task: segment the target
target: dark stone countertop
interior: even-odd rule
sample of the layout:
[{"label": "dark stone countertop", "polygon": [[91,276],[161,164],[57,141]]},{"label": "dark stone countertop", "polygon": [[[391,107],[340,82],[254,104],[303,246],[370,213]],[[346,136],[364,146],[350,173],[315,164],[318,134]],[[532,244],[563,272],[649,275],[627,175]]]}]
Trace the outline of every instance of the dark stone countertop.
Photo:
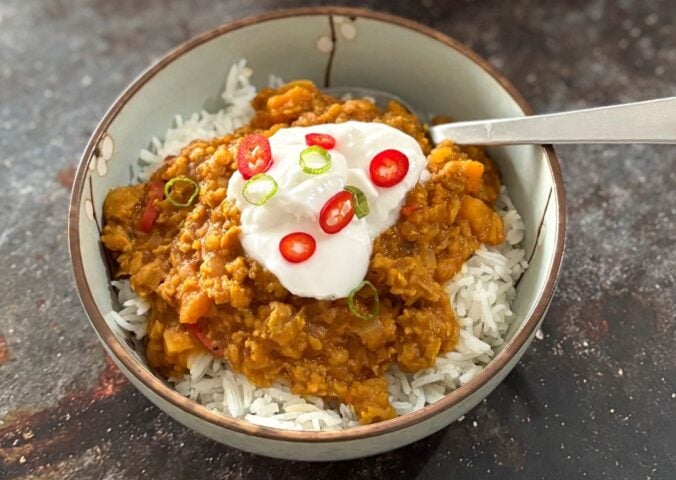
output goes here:
[{"label": "dark stone countertop", "polygon": [[[142,397],[109,362],[87,321],[74,291],[66,245],[66,212],[73,170],[90,132],[113,99],[147,64],[187,38],[237,17],[271,9],[309,4],[301,1],[244,0],[237,2],[163,0],[1,0],[0,5],[0,313],[0,478],[62,479],[181,478],[350,478],[552,478],[667,479],[676,477],[676,161],[676,148],[667,146],[575,146],[559,148],[568,194],[568,249],[558,290],[539,338],[503,384],[461,422],[409,447],[368,459],[324,464],[293,463],[258,457],[217,444],[177,424]],[[540,112],[676,95],[676,3],[672,0],[445,1],[441,0],[403,1],[369,0],[365,6],[387,10],[426,23],[466,43],[504,72]]]}]

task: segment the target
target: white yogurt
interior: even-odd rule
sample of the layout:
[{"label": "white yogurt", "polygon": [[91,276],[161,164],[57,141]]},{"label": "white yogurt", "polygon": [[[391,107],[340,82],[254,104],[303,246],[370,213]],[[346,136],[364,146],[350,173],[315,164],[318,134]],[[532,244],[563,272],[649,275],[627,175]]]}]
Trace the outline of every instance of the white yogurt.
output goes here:
[{"label": "white yogurt", "polygon": [[[242,197],[242,189],[245,181],[238,171],[230,178],[227,197],[235,201],[241,213],[242,243],[245,252],[274,274],[285,288],[295,295],[320,299],[333,299],[346,297],[365,277],[371,255],[373,239],[396,222],[405,194],[423,177],[427,179],[426,159],[417,141],[407,134],[385,124],[350,121],[345,123],[281,129],[269,138],[273,160],[272,166],[266,173],[278,183],[277,193],[262,206],[253,206]],[[355,215],[347,226],[335,234],[326,234],[319,225],[319,213],[327,201],[347,185],[353,185],[362,190],[367,197],[370,213],[360,220]],[[409,158],[409,170],[404,179],[393,187],[383,188],[375,186],[370,179],[369,165],[375,155],[386,149],[398,149]],[[332,164],[327,172],[316,175],[303,173],[299,161],[300,153],[306,148],[305,135],[312,132],[329,134],[336,139],[335,149],[329,150]],[[304,232],[313,236],[316,242],[316,252],[307,260],[300,263],[291,263],[284,259],[279,250],[279,241],[290,232]]]}]

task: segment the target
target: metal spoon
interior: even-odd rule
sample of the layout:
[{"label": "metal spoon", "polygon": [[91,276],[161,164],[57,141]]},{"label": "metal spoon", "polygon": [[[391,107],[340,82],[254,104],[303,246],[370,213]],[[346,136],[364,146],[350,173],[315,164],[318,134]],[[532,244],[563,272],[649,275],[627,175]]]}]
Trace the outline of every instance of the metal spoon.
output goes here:
[{"label": "metal spoon", "polygon": [[[430,134],[435,144],[447,139],[459,144],[486,145],[587,143],[676,143],[676,96],[660,99],[559,113],[512,118],[448,123],[430,127]],[[396,101],[415,114],[414,109],[399,97],[383,91],[358,87],[333,87],[325,90],[329,94],[340,97],[347,94],[355,98],[371,97],[379,107],[386,107],[390,100]]]}]

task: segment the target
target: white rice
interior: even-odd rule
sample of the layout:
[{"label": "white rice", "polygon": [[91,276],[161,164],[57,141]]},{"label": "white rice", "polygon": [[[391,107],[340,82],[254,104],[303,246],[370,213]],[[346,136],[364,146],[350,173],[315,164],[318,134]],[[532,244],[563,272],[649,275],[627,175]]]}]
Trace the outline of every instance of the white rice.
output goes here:
[{"label": "white rice", "polygon": [[[395,364],[386,375],[391,403],[399,415],[418,410],[443,398],[445,394],[469,382],[491,359],[501,344],[513,318],[510,306],[516,295],[515,284],[527,266],[521,243],[524,233],[523,223],[503,186],[497,206],[505,224],[506,242],[496,247],[481,247],[463,266],[461,270],[446,287],[461,328],[458,344],[454,350],[438,357],[434,367],[406,375]],[[215,411],[263,426],[295,430],[335,430],[359,425],[354,410],[346,404],[330,405],[319,397],[293,395],[287,385],[278,383],[268,388],[257,388],[242,374],[232,371],[225,362],[203,352],[189,360],[189,372],[182,377],[169,379],[177,391]],[[203,111],[186,118],[176,116],[174,126],[167,131],[163,139],[153,138],[150,148],[140,151],[141,168],[138,179],[146,179],[168,155],[177,155],[183,146],[197,138],[209,138],[227,133],[249,122],[253,114],[250,103],[256,92],[249,80],[252,73],[243,60],[231,67],[222,96],[226,108],[214,114]],[[110,314],[115,323],[139,340],[146,335],[148,304],[132,291],[127,280],[110,282],[117,291],[121,309]],[[270,76],[270,86],[279,86],[282,82],[279,77]]]}]

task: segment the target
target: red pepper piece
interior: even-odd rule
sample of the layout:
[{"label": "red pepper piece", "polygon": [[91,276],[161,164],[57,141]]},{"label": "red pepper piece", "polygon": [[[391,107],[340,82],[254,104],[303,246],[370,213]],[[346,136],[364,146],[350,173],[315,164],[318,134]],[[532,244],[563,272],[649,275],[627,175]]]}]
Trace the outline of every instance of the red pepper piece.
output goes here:
[{"label": "red pepper piece", "polygon": [[327,150],[333,149],[336,144],[336,139],[332,136],[328,134],[316,133],[310,133],[305,136],[306,144],[309,146],[319,146]]},{"label": "red pepper piece", "polygon": [[138,229],[146,233],[150,232],[159,213],[159,211],[155,205],[155,201],[161,201],[164,196],[164,186],[163,182],[157,181],[153,181],[148,183],[145,202],[145,206],[138,223]]},{"label": "red pepper piece", "polygon": [[400,213],[404,216],[409,216],[418,211],[422,209],[420,208],[423,208],[416,204],[407,204],[409,205],[405,205],[401,208]]},{"label": "red pepper piece", "polygon": [[195,323],[196,324],[185,324],[190,333],[206,348],[213,354],[218,354],[221,350],[220,346],[213,340],[206,335],[203,330],[199,324]]},{"label": "red pepper piece", "polygon": [[302,232],[294,232],[285,236],[280,240],[279,249],[282,256],[288,261],[292,263],[299,263],[304,261],[311,257],[314,253],[316,248],[316,243],[314,238],[309,234]]},{"label": "red pepper piece", "polygon": [[321,210],[319,218],[320,226],[324,232],[331,234],[335,234],[344,228],[352,219],[354,215],[354,209],[352,203],[352,193],[346,190],[342,190],[328,200]]},{"label": "red pepper piece", "polygon": [[237,155],[237,167],[244,179],[248,180],[256,174],[265,172],[271,167],[272,163],[271,147],[268,138],[259,134],[250,134],[243,138],[238,148]]},{"label": "red pepper piece", "polygon": [[393,149],[387,149],[377,154],[372,160],[370,164],[369,170],[371,178],[374,184],[380,187],[391,187],[402,181],[408,172],[409,168],[409,160],[407,156],[399,150]]}]

